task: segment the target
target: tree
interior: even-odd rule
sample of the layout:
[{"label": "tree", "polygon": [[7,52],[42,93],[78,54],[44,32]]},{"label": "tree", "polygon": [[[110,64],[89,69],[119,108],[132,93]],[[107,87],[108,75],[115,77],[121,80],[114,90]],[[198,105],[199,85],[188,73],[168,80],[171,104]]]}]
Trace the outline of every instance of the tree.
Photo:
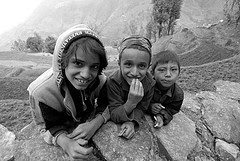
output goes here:
[{"label": "tree", "polygon": [[167,35],[172,34],[174,30],[174,26],[176,25],[176,20],[180,18],[180,11],[182,4],[183,0],[152,0],[153,4],[153,10],[152,14],[154,23],[158,24],[157,25],[158,33],[158,37],[160,37],[165,33],[161,33],[164,31],[162,30],[165,30]]},{"label": "tree", "polygon": [[47,52],[53,54],[56,43],[56,39],[57,40],[55,37],[49,36],[45,39],[44,44],[44,52]]},{"label": "tree", "polygon": [[29,37],[26,42],[26,46],[29,50],[30,47],[31,52],[41,52],[43,49],[43,45],[44,47],[43,41],[41,37],[38,33],[34,32],[34,37]]},{"label": "tree", "polygon": [[11,46],[11,50],[16,51],[26,51],[26,42],[24,40],[18,39],[19,40],[15,40]]}]

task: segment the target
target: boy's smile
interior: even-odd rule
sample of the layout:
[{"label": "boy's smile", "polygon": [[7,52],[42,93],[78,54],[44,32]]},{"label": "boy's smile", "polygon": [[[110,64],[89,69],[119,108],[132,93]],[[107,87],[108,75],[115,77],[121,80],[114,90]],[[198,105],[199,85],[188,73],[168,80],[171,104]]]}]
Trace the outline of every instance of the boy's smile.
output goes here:
[{"label": "boy's smile", "polygon": [[178,78],[180,72],[178,66],[179,65],[175,62],[170,61],[170,62],[163,64],[159,64],[161,63],[157,64],[157,65],[154,71],[154,76],[156,80],[156,82],[162,84],[160,85],[166,88],[168,88],[170,87],[175,83]]},{"label": "boy's smile", "polygon": [[127,48],[122,52],[122,56],[120,61],[119,59],[120,70],[121,68],[121,73],[123,77],[127,82],[130,86],[132,80],[135,79],[139,79],[140,82],[146,75],[147,71],[149,67],[150,57],[148,52],[139,50],[137,49]]},{"label": "boy's smile", "polygon": [[99,56],[91,53],[84,53],[81,48],[78,48],[75,54],[72,55],[69,60],[68,65],[65,69],[65,74],[67,78],[75,88],[79,90],[83,90],[85,89],[94,81],[98,74],[100,63]]}]

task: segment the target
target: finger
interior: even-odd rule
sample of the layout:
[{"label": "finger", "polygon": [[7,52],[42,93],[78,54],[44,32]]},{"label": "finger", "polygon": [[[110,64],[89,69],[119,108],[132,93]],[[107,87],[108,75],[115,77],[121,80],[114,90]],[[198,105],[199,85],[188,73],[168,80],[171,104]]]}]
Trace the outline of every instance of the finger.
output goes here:
[{"label": "finger", "polygon": [[160,113],[159,112],[160,110],[155,108],[152,108],[153,115],[154,114]]},{"label": "finger", "polygon": [[132,80],[130,87],[130,91],[133,91],[135,88],[135,81],[137,80],[133,79]]},{"label": "finger", "polygon": [[138,79],[133,79],[133,90],[136,91],[138,87],[137,85],[138,83]]},{"label": "finger", "polygon": [[144,89],[142,84],[139,80],[140,84],[140,92],[141,96],[144,96]]},{"label": "finger", "polygon": [[93,147],[85,148],[87,147],[79,146],[80,147],[76,149],[75,152],[81,155],[86,156],[90,154],[93,150]]},{"label": "finger", "polygon": [[162,105],[160,104],[156,104],[156,108],[160,110],[162,109]]},{"label": "finger", "polygon": [[70,134],[67,136],[71,139],[72,139],[76,140],[80,138],[84,138],[85,136],[86,135],[82,132],[83,133],[76,133]]},{"label": "finger", "polygon": [[126,137],[127,139],[131,139],[133,137],[134,133],[134,131],[131,131]]},{"label": "finger", "polygon": [[76,141],[79,145],[83,145],[82,146],[87,144],[89,142],[87,140],[83,139],[79,138],[81,139],[76,140]]},{"label": "finger", "polygon": [[138,93],[140,89],[140,81],[138,79],[134,79],[136,80],[135,83],[136,81],[135,85],[135,89]]}]

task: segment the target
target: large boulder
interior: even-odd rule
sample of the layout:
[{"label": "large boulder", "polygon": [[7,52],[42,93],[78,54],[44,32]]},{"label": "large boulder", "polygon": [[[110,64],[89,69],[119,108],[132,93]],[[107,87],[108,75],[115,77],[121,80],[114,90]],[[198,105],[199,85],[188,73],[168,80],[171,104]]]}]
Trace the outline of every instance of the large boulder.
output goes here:
[{"label": "large boulder", "polygon": [[202,114],[203,118],[205,121],[208,128],[215,137],[225,140],[231,143],[235,143],[239,144],[240,142],[240,110],[238,101],[231,99],[229,99],[225,97],[214,92],[204,91],[206,92],[201,92],[197,94],[197,97],[201,100],[202,106]]},{"label": "large boulder", "polygon": [[120,125],[109,121],[107,124],[103,125],[103,126],[93,138],[94,141],[99,148],[106,160],[113,161],[124,161],[122,160],[129,161],[159,161],[163,160],[158,156],[158,147],[156,138],[152,134],[150,126],[146,122],[142,122],[138,130],[135,134],[132,139],[128,140],[124,138],[118,136],[118,134],[120,130]]},{"label": "large boulder", "polygon": [[[193,121],[188,118],[185,114],[180,111],[180,112],[175,115],[174,115],[173,119],[168,125],[164,126],[159,129],[157,128],[153,128],[152,129],[154,133],[163,144],[173,159],[177,161],[185,161],[187,160],[187,156],[192,152],[190,151],[196,150],[199,148],[200,142],[195,132],[195,125]],[[147,119],[152,128],[153,127],[153,123],[150,117],[147,118]]]}]

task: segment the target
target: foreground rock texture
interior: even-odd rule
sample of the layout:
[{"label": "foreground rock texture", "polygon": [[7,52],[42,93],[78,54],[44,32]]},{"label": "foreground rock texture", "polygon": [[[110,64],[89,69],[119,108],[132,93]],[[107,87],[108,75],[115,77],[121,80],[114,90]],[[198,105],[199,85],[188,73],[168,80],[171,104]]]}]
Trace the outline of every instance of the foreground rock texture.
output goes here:
[{"label": "foreground rock texture", "polygon": [[[203,91],[196,94],[185,92],[185,98],[180,112],[174,116],[173,120],[168,125],[158,129],[153,128],[153,123],[151,118],[146,115],[134,137],[130,141],[117,136],[121,126],[110,121],[101,127],[92,140],[91,146],[94,146],[94,153],[89,157],[89,161],[136,161],[158,161],[165,160],[162,156],[159,150],[159,141],[163,144],[174,161],[221,161],[232,160],[230,161],[240,160],[239,148],[240,142],[240,84],[226,81],[218,81],[214,84],[216,92],[208,91]],[[51,146],[46,144],[36,130],[32,122],[17,134],[10,133],[5,127],[0,126],[0,159],[6,161],[14,160],[18,161],[33,160],[46,161],[55,160],[66,161],[70,160],[65,152],[58,147]]]}]

